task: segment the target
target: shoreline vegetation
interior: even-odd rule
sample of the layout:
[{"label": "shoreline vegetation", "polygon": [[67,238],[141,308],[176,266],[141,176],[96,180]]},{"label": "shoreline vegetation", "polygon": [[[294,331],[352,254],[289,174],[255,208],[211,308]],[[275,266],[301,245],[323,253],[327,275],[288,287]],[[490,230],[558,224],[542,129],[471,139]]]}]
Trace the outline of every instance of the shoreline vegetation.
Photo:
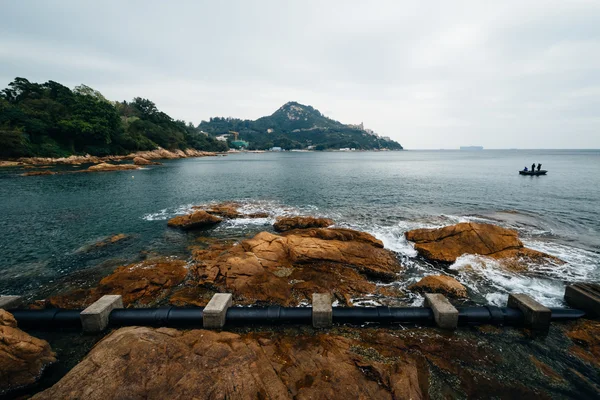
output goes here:
[{"label": "shoreline vegetation", "polygon": [[78,85],[73,90],[55,81],[36,84],[18,76],[0,92],[0,159],[9,160],[37,157],[62,159],[71,156],[91,155],[96,157],[123,156],[132,153],[163,149],[173,152],[184,151],[226,152],[230,149],[265,150],[274,148],[284,150],[351,150],[402,150],[401,145],[387,137],[383,137],[361,125],[346,125],[328,118],[312,107],[289,101],[271,115],[253,121],[230,118],[214,117],[195,126],[190,122],[174,119],[158,109],[155,103],[148,99],[136,97],[131,101],[109,101],[98,91],[86,85]]},{"label": "shoreline vegetation", "polygon": [[[449,393],[459,397],[476,398],[493,396],[533,398],[599,393],[595,375],[600,368],[600,322],[591,319],[553,324],[545,351],[524,329],[492,326],[461,327],[451,335],[432,327],[336,326],[326,332],[302,327],[273,327],[229,328],[223,331],[138,327],[115,328],[95,344],[87,356],[81,355],[55,380],[30,392],[37,399],[72,397],[96,399],[121,397],[126,386],[130,397],[186,397],[202,395],[213,398],[329,398],[342,397],[435,399]],[[187,256],[153,255],[111,271],[94,284],[65,288],[44,300],[31,301],[26,307],[37,309],[54,308],[83,309],[105,294],[121,294],[125,307],[205,306],[214,293],[231,293],[236,306],[268,305],[299,306],[310,304],[312,293],[329,293],[339,306],[352,307],[354,297],[375,296],[386,304],[405,295],[386,283],[401,279],[406,269],[397,254],[385,248],[382,242],[366,232],[337,227],[332,219],[305,216],[279,217],[270,228],[251,237],[219,240],[202,235],[225,220],[241,218],[267,218],[268,213],[246,214],[239,203],[230,202],[194,206],[192,212],[166,221],[165,228],[200,234]],[[480,254],[498,262],[499,267],[525,274],[530,263],[541,263],[549,268],[560,267],[561,259],[524,247],[516,231],[489,224],[461,223],[442,228],[409,230],[405,235],[422,257],[440,265],[440,275],[429,275],[405,290],[415,293],[442,293],[456,304],[468,304],[472,292],[443,269],[463,254]],[[37,339],[20,330],[11,314],[0,310],[0,334],[10,339],[11,346],[0,346],[0,354],[22,362],[1,364],[0,375],[12,377],[2,383],[0,393],[33,384],[47,368],[73,351],[61,341]],[[81,251],[107,250],[129,237],[119,233]]]}]

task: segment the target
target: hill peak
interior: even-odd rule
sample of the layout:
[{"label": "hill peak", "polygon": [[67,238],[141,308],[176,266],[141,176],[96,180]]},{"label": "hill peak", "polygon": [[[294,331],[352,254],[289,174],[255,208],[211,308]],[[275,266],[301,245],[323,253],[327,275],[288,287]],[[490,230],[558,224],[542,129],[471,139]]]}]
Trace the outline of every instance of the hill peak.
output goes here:
[{"label": "hill peak", "polygon": [[291,121],[306,119],[312,115],[320,117],[323,115],[311,106],[304,105],[294,101],[289,101],[282,106],[272,114],[273,117],[278,116],[283,116],[287,119]]}]

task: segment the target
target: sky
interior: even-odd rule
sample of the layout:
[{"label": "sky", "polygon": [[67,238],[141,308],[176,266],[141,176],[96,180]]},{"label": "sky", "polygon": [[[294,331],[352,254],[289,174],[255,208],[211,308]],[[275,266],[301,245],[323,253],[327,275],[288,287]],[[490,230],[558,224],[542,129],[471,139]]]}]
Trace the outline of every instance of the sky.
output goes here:
[{"label": "sky", "polygon": [[479,145],[489,148],[600,148],[600,1],[559,0],[481,1],[309,1],[162,1],[0,0],[0,88],[6,87],[17,75],[38,83],[53,80],[72,87],[83,83],[96,89],[112,100],[130,100],[137,96],[149,98],[172,117],[197,123],[215,116],[255,119],[272,113],[289,100],[313,106],[326,115],[347,124],[360,123],[401,143],[407,149],[453,149],[463,145]]}]

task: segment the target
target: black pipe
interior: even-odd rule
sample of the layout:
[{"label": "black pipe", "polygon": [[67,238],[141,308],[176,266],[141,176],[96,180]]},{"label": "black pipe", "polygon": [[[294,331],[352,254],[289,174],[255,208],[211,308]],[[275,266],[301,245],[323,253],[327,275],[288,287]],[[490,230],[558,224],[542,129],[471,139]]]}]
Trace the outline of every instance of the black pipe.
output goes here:
[{"label": "black pipe", "polygon": [[10,311],[15,318],[20,328],[41,329],[47,330],[62,329],[81,329],[80,310],[54,309],[30,310],[25,309],[23,310],[18,309]]},{"label": "black pipe", "polygon": [[358,307],[344,308],[334,307],[332,317],[334,323],[345,323],[354,324],[371,323],[376,322],[385,324],[396,323],[413,323],[430,324],[434,323],[434,315],[430,308],[416,308],[404,307],[400,308],[380,307]]},{"label": "black pipe", "polygon": [[[141,326],[193,328],[202,328],[203,308],[162,307],[161,308],[114,309],[109,316],[109,323],[111,327],[130,326]],[[431,308],[421,307],[360,307],[344,308],[334,307],[332,311],[332,319],[334,323],[347,323],[357,325],[368,323],[390,324],[395,323],[434,325],[434,316]],[[296,308],[272,306],[269,307],[236,307],[227,309],[226,326],[296,324],[312,324],[312,308]],[[19,327],[35,329],[81,329],[80,310],[46,309],[42,310],[13,310],[12,312],[18,323]],[[502,307],[488,306],[484,307],[459,307],[459,325],[486,324],[520,326],[525,321],[521,310]],[[551,321],[560,321],[580,318],[586,314],[582,310],[552,308]]]}]

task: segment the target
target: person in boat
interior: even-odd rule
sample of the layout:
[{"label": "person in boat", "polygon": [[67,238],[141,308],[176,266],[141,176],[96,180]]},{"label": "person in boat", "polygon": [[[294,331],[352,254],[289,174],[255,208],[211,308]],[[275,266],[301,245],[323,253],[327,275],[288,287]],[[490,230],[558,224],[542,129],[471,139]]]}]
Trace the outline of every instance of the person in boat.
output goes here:
[{"label": "person in boat", "polygon": [[537,167],[537,171],[539,172],[541,168],[541,163],[538,163]]},{"label": "person in boat", "polygon": [[535,168],[536,166],[534,162],[531,167],[531,172],[535,172]]},{"label": "person in boat", "polygon": [[525,166],[523,170],[524,172],[528,172],[528,168]]}]

